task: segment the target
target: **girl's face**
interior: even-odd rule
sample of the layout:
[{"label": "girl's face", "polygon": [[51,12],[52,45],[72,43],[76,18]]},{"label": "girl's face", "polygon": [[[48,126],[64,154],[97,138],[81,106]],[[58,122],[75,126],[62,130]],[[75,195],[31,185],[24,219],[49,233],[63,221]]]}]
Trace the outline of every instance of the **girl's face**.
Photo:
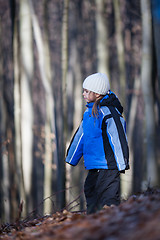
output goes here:
[{"label": "girl's face", "polygon": [[87,103],[88,102],[89,103],[90,102],[94,102],[99,94],[97,94],[93,92],[86,89],[84,89],[83,92],[83,96]]}]

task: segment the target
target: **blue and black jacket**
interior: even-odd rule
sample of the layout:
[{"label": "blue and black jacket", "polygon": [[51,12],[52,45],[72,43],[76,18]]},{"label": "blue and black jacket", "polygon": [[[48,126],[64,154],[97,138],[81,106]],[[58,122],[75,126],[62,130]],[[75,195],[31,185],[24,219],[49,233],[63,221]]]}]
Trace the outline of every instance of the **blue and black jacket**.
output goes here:
[{"label": "blue and black jacket", "polygon": [[72,139],[69,147],[67,151],[66,162],[74,166],[77,165],[83,155],[85,168],[88,170],[95,169],[117,169],[122,172],[125,170],[129,169],[129,152],[126,133],[126,124],[124,119],[122,116],[123,108],[115,94],[110,91],[100,102],[100,106],[98,109],[98,116],[94,117],[92,114],[92,108],[94,103],[88,103],[86,111],[84,112],[83,119],[80,125]]}]

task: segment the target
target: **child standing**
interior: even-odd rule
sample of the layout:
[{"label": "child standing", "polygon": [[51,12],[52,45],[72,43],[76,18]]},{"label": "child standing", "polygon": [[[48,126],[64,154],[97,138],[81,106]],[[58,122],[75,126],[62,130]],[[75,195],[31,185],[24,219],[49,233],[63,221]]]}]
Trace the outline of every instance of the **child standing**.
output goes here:
[{"label": "child standing", "polygon": [[83,96],[87,103],[82,122],[73,137],[67,152],[66,162],[74,166],[77,165],[83,155],[85,168],[89,171],[84,185],[84,189],[87,205],[87,214],[93,213],[101,209],[105,205],[118,205],[120,202],[120,172],[125,172],[125,170],[129,169],[129,153],[126,134],[125,131],[125,122],[122,116],[123,108],[115,94],[110,91],[110,86],[108,78],[104,73],[95,73],[86,78],[83,83]]}]

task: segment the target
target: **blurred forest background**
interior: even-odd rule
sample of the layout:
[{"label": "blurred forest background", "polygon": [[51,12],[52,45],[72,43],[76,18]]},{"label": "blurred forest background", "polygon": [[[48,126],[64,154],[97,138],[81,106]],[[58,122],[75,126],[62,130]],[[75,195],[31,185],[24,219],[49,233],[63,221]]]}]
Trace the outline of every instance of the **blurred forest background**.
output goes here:
[{"label": "blurred forest background", "polygon": [[85,106],[82,96],[82,82],[89,75],[98,71],[107,73],[110,79],[111,89],[119,98],[124,107],[124,116],[127,122],[127,133],[130,150],[130,169],[121,178],[121,190],[122,198],[126,198],[130,194],[142,191],[149,186],[158,187],[160,183],[159,173],[160,161],[160,37],[160,0],[37,0],[0,0],[0,218],[0,222],[13,221],[17,218],[23,207],[22,216],[26,217],[31,213],[42,215],[61,210],[65,207],[69,210],[85,210],[85,202],[83,194],[83,182],[86,175],[83,165],[83,161],[75,168],[65,165],[65,153],[71,137],[81,121]]}]

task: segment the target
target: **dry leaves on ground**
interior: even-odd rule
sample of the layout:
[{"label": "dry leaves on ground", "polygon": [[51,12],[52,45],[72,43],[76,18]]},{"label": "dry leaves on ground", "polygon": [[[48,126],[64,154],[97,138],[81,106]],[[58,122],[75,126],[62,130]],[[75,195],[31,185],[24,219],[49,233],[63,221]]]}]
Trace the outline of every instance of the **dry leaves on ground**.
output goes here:
[{"label": "dry leaves on ground", "polygon": [[86,215],[83,213],[71,213],[65,210],[62,213],[58,212],[52,215],[47,217],[47,216],[40,219],[36,219],[32,221],[29,221],[22,226],[21,225],[22,229],[15,228],[16,224],[11,227],[8,234],[5,228],[1,228],[1,232],[0,239],[9,240],[14,239],[18,240],[19,239],[28,240],[35,239],[51,240],[49,239],[60,240],[66,239],[70,240],[74,239],[79,240],[100,240],[104,239],[111,240],[123,240],[127,239],[132,240],[136,239],[155,240],[160,240],[160,190],[155,191],[147,192],[143,194],[136,196],[132,196],[126,201],[121,203],[118,207],[114,206],[108,207],[107,206],[102,210],[96,214]]}]

